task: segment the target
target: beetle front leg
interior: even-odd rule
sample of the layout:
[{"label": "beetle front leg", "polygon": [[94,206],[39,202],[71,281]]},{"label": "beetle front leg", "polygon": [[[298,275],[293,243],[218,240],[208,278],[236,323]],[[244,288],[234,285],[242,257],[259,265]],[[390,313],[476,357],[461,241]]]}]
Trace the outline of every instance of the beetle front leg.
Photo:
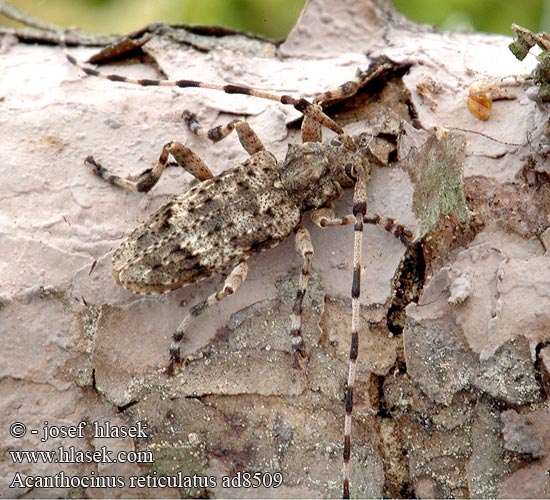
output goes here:
[{"label": "beetle front leg", "polygon": [[[314,118],[308,115],[304,115],[304,116],[301,128],[301,137],[303,143],[308,142],[322,142],[322,128],[320,122]],[[322,110],[321,106],[315,104],[313,108],[322,113]]]},{"label": "beetle front leg", "polygon": [[[376,214],[366,214],[363,218],[363,223],[375,225],[381,227],[398,239],[407,247],[413,243],[415,237],[413,232],[404,226],[397,223],[395,219],[391,218],[384,218]],[[323,228],[347,225],[355,222],[355,217],[352,213],[341,217],[336,217],[334,211],[333,207],[327,207],[312,211],[310,215],[311,220],[319,227]]]}]

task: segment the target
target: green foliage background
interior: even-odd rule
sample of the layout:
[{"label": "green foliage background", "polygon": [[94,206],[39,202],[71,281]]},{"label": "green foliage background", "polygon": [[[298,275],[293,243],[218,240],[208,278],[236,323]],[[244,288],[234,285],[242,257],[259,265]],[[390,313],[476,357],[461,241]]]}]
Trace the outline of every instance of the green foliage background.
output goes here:
[{"label": "green foliage background", "polygon": [[[295,22],[306,0],[11,0],[11,3],[38,18],[62,26],[76,26],[86,31],[101,33],[125,33],[142,27],[149,22],[157,22],[224,25],[239,29],[263,34],[276,39],[284,38]],[[435,25],[441,28],[495,32],[511,35],[510,24],[515,22],[537,32],[550,30],[550,0],[394,0],[397,8],[410,18],[416,21]]]}]

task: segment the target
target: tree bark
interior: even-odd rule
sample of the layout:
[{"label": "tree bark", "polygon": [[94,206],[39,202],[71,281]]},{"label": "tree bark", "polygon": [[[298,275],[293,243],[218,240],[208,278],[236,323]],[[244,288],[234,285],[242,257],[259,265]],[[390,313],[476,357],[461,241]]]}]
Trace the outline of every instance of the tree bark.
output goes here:
[{"label": "tree bark", "polygon": [[[345,381],[349,347],[353,227],[319,230],[304,219],[315,244],[314,268],[305,302],[304,336],[309,357],[300,371],[291,369],[290,316],[301,264],[290,240],[249,260],[251,273],[239,292],[199,317],[183,347],[189,362],[174,379],[163,374],[171,335],[189,308],[222,286],[222,276],[159,297],[138,297],[116,286],[111,275],[111,256],[123,237],[172,195],[186,191],[193,182],[178,169],[170,169],[150,194],[123,193],[93,176],[82,162],[89,154],[123,177],[153,165],[166,141],[182,140],[217,174],[247,158],[235,135],[213,145],[186,132],[180,115],[185,108],[197,114],[205,129],[243,115],[270,151],[283,160],[288,144],[300,142],[297,110],[270,101],[202,89],[144,88],[85,76],[65,59],[54,30],[21,33],[5,31],[2,40],[0,166],[0,236],[1,428],[18,421],[40,433],[19,438],[1,434],[2,450],[55,450],[61,446],[93,451],[98,449],[152,451],[155,461],[147,464],[14,464],[10,454],[0,455],[0,496],[65,495],[66,489],[10,488],[16,472],[29,476],[52,476],[62,470],[70,476],[122,476],[125,484],[119,489],[77,489],[79,496],[124,496],[324,497],[340,495]],[[440,32],[408,22],[383,0],[311,0],[287,40],[281,46],[245,34],[217,33],[160,25],[143,30],[147,37],[131,54],[102,65],[100,70],[141,78],[187,79],[236,84],[308,98],[351,80],[376,57],[388,57],[399,69],[326,110],[350,134],[370,134],[376,157],[368,187],[368,211],[393,218],[415,230],[419,244],[409,251],[378,227],[364,228],[362,317],[352,439],[352,496],[481,497],[548,497],[550,409],[545,401],[549,385],[550,262],[547,251],[550,214],[546,132],[547,109],[528,98],[527,83],[521,78],[511,90],[516,99],[494,101],[489,120],[481,121],[468,112],[466,101],[471,84],[529,72],[535,63],[531,57],[519,63],[506,48],[511,39],[499,36]],[[43,425],[76,425],[82,420],[125,425],[146,422],[148,438],[39,440]],[[197,483],[171,488],[130,488],[131,476],[176,476],[179,470],[185,476],[213,476],[217,485]],[[283,474],[282,487],[224,488],[221,478],[241,471]],[[83,61],[98,49],[78,46],[79,34],[71,33],[71,54]],[[348,192],[337,205],[338,214],[351,213],[352,197]]]}]

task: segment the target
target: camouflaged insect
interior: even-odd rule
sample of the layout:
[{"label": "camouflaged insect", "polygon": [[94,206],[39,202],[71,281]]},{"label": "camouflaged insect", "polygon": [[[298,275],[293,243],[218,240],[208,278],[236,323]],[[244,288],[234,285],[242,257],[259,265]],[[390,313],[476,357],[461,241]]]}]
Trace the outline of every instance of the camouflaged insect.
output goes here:
[{"label": "camouflaged insect", "polygon": [[363,160],[349,144],[344,145],[337,139],[324,144],[314,143],[291,147],[285,160],[279,164],[271,152],[263,151],[256,153],[241,164],[227,170],[214,178],[205,180],[185,193],[176,196],[134,230],[113,255],[113,272],[118,282],[134,293],[163,293],[198,281],[235,266],[249,257],[252,253],[273,247],[288,237],[299,226],[302,212],[322,207],[341,195],[343,187],[352,187],[353,181],[338,165],[328,159],[335,156],[345,161],[354,170]]},{"label": "camouflaged insect", "polygon": [[[65,50],[67,59],[87,74],[115,81],[144,85],[206,88],[249,95],[292,105],[304,114],[301,145],[289,145],[285,160],[279,161],[268,151],[245,121],[237,120],[204,132],[192,112],[185,111],[183,116],[192,132],[217,142],[235,130],[243,147],[251,155],[248,159],[215,177],[197,155],[180,143],[172,141],[164,145],[157,164],[133,180],[122,178],[111,173],[90,157],[85,161],[92,167],[92,172],[115,186],[136,191],[149,191],[160,178],[171,157],[201,182],[185,193],[175,196],[140,225],[124,240],[113,256],[113,273],[117,282],[132,292],[144,294],[164,293],[196,282],[226,270],[231,270],[222,289],[191,308],[173,335],[168,372],[172,374],[180,361],[180,344],[192,321],[209,307],[235,292],[245,279],[248,270],[246,261],[253,253],[271,248],[295,232],[296,249],[304,259],[292,315],[290,331],[294,367],[306,354],[301,334],[302,301],[306,292],[313,250],[309,232],[301,224],[302,214],[308,212],[312,220],[319,228],[354,224],[351,341],[345,408],[343,472],[343,496],[349,499],[349,465],[351,445],[351,421],[358,343],[363,223],[379,224],[407,245],[413,240],[413,234],[393,220],[367,214],[366,186],[369,174],[367,146],[344,133],[344,129],[322,111],[321,103],[337,101],[354,94],[364,84],[392,66],[387,61],[373,62],[365,72],[358,72],[356,80],[319,95],[314,102],[234,85],[220,85],[188,80],[168,81],[132,79],[118,75],[106,74],[79,62]],[[353,213],[336,218],[332,203],[347,188],[354,188]],[[335,138],[322,142],[322,125],[337,133]]]}]

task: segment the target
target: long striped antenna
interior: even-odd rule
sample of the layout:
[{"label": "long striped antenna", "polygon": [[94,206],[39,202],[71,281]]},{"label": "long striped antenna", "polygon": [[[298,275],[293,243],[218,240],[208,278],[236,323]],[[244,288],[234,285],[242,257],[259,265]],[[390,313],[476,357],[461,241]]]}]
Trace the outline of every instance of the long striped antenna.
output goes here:
[{"label": "long striped antenna", "polygon": [[351,293],[352,302],[351,338],[347,384],[345,400],[344,442],[343,463],[343,498],[350,498],[349,487],[350,478],[349,473],[349,467],[351,451],[351,434],[354,386],[356,375],[356,365],[358,354],[358,334],[360,323],[360,291],[363,229],[363,220],[366,213],[366,171],[361,168],[357,173],[357,178],[355,186],[353,204],[353,215],[355,216],[354,233],[353,274]]},{"label": "long striped antenna", "polygon": [[65,41],[65,34],[60,35],[60,44],[68,61],[88,75],[105,79],[115,82],[120,82],[144,86],[174,87],[185,88],[198,88],[215,90],[224,92],[230,94],[238,94],[247,95],[278,102],[287,105],[291,105],[297,110],[305,115],[310,117],[322,125],[339,135],[344,133],[343,128],[322,111],[319,107],[315,105],[303,98],[295,98],[289,95],[281,95],[239,85],[228,84],[224,85],[185,79],[177,80],[136,79],[117,74],[111,74],[102,72],[85,63],[78,61],[68,50]]},{"label": "long striped antenna", "polygon": [[[344,445],[342,470],[343,478],[343,498],[350,498],[350,468],[353,397],[359,341],[358,336],[360,325],[360,293],[363,228],[364,224],[374,224],[382,227],[408,245],[414,240],[413,233],[391,219],[384,219],[376,215],[366,214],[367,196],[366,190],[367,174],[365,167],[358,166],[355,172],[356,180],[353,201],[353,214],[340,218],[333,217],[321,218],[317,223],[322,227],[344,225],[354,223],[353,277],[351,291],[352,302],[351,341],[345,402]],[[323,112],[319,103],[343,98],[355,92],[359,86],[368,81],[371,73],[376,76],[381,72],[379,65],[371,65],[368,70],[358,75],[359,83],[349,82],[335,90],[323,93],[315,99],[314,103],[302,98],[297,99],[287,95],[281,95],[238,85],[229,84],[225,85],[189,80],[170,80],[136,79],[120,75],[101,72],[90,65],[79,61],[68,52],[63,33],[60,38],[62,47],[68,61],[88,75],[112,81],[147,86],[212,89],[230,94],[242,94],[291,105],[310,119],[340,135],[344,135],[343,128]],[[304,260],[300,282],[293,311],[292,334],[296,365],[298,356],[304,353],[300,332],[301,326],[302,299],[305,293],[313,250],[308,232],[302,229],[297,232],[297,247]],[[187,112],[184,116],[191,129],[199,135],[205,135],[213,140],[218,140],[233,130],[234,122],[224,128],[216,128],[207,133],[202,132],[193,115]],[[210,297],[208,301],[218,301],[234,290],[242,276],[246,275],[244,268],[234,269],[235,276],[230,275],[228,289],[221,294]],[[321,140],[320,127],[314,127],[314,133],[303,133],[303,137],[313,137],[316,142]],[[188,313],[189,320],[201,313],[206,301]],[[179,362],[179,349],[177,345],[171,349],[171,362]],[[174,337],[176,345],[180,340],[183,334],[177,331]],[[363,148],[358,148],[358,154],[363,155],[367,145]],[[389,62],[384,64],[383,70],[388,69]],[[347,140],[354,140],[346,136]]]}]

